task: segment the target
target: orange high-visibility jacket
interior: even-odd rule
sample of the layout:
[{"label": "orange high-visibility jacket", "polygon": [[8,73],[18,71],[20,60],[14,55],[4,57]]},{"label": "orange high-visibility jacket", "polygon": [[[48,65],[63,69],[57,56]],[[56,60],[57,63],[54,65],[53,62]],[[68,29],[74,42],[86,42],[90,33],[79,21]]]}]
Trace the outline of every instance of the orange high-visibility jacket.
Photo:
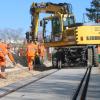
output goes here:
[{"label": "orange high-visibility jacket", "polygon": [[7,53],[7,45],[3,43],[0,43],[0,61],[4,61],[5,60],[5,56]]},{"label": "orange high-visibility jacket", "polygon": [[27,56],[29,56],[34,57],[36,54],[37,50],[37,46],[33,43],[29,43],[27,46]]},{"label": "orange high-visibility jacket", "polygon": [[45,48],[43,44],[39,46],[39,53],[42,58],[45,54]]},{"label": "orange high-visibility jacket", "polygon": [[14,59],[12,55],[7,49],[7,45],[4,43],[0,43],[0,66],[5,66],[6,65],[6,61],[5,63],[6,59],[5,56],[8,55],[8,56],[12,62],[13,60],[14,62]]},{"label": "orange high-visibility jacket", "polygon": [[14,58],[11,52],[8,51],[8,56],[12,62],[15,62]]}]

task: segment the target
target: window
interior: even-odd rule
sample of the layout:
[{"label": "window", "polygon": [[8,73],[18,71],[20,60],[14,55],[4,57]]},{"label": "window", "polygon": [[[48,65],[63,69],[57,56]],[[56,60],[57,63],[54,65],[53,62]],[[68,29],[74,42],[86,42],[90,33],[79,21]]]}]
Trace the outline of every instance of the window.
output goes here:
[{"label": "window", "polygon": [[52,19],[52,30],[53,34],[59,34],[61,31],[60,23],[59,18],[56,18]]},{"label": "window", "polygon": [[64,23],[64,27],[67,27],[71,25],[75,24],[74,17],[75,16],[71,16],[71,17],[64,18],[64,22],[62,23]]}]

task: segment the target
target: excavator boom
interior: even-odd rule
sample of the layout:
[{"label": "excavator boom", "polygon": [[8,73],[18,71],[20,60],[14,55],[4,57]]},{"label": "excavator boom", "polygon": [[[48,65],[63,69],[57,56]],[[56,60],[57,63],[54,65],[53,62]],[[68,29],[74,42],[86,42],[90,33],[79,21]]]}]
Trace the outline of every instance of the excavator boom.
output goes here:
[{"label": "excavator boom", "polygon": [[62,14],[71,14],[72,12],[72,8],[71,4],[65,3],[61,3],[57,4],[53,3],[33,3],[30,9],[31,14],[34,15],[34,13],[39,13],[43,12],[47,13],[54,14],[58,12]]},{"label": "excavator boom", "polygon": [[30,12],[32,16],[31,21],[32,26],[31,27],[31,32],[32,38],[33,40],[37,38],[38,26],[39,18],[39,14],[44,12],[45,13],[56,15],[60,15],[58,16],[63,17],[63,14],[67,14],[67,16],[72,14],[72,8],[71,4],[65,3],[61,3],[57,4],[53,3],[33,3],[30,9]]}]

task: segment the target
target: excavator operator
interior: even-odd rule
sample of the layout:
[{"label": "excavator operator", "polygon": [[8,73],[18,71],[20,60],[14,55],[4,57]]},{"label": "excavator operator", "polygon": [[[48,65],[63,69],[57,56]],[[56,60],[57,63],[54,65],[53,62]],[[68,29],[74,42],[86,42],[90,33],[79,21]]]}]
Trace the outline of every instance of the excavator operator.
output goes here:
[{"label": "excavator operator", "polygon": [[6,77],[5,69],[6,67],[6,55],[8,55],[8,56],[13,63],[14,66],[15,64],[15,62],[13,56],[9,50],[6,43],[2,42],[2,40],[0,40],[0,70],[1,70],[0,74],[0,78],[1,78],[5,79]]}]

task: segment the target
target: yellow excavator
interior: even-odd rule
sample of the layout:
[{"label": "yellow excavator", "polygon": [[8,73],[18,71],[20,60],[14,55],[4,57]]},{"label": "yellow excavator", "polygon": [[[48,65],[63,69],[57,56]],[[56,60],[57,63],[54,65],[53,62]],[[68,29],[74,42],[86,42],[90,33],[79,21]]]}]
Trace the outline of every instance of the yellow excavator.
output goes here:
[{"label": "yellow excavator", "polygon": [[[54,3],[49,2],[45,3],[32,3],[30,10],[31,14],[31,30],[30,35],[32,40],[35,41],[37,40],[38,36],[39,17],[40,13],[50,14],[49,15],[48,17],[44,17],[40,22],[40,26],[44,27],[43,28],[42,36],[45,47],[51,47],[53,48],[52,57],[52,63],[53,67],[57,67],[60,68],[63,66],[88,66],[92,65],[93,66],[97,66],[97,61],[96,48],[99,43],[100,45],[100,24],[89,24],[77,23],[76,24],[74,15],[72,11],[72,5],[68,3],[60,3],[56,4]],[[47,29],[47,26],[49,22],[49,29]],[[51,30],[50,34],[46,31]]]}]

